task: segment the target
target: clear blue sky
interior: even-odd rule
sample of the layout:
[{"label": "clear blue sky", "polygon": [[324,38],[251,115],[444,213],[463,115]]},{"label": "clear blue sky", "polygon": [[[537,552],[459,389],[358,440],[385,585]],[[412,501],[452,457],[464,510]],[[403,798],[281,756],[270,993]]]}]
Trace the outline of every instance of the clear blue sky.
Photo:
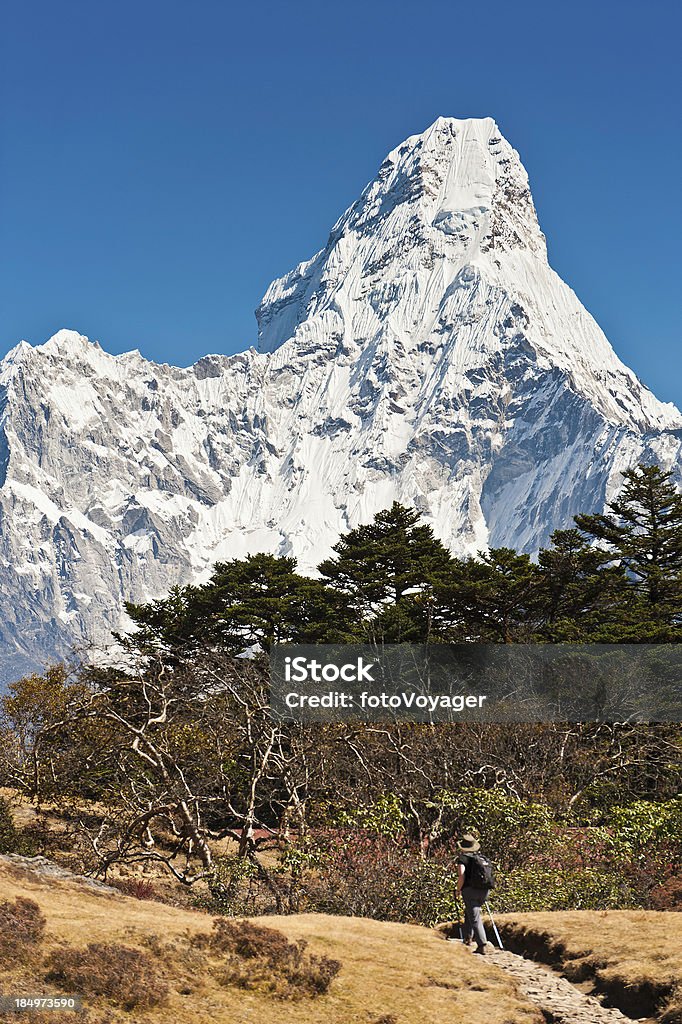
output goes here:
[{"label": "clear blue sky", "polygon": [[207,352],[234,352],[256,342],[255,308],[270,280],[311,255],[325,242],[332,223],[359,193],[389,149],[439,116],[493,116],[525,162],[553,264],[601,324],[620,355],[661,398],[681,404],[679,266],[682,209],[679,50],[682,14],[673,0],[540,2],[361,0],[246,3],[121,0],[110,3],[7,0],[1,29],[0,284],[0,354],[23,338],[38,344],[62,326],[78,329],[115,353],[138,346],[148,358],[186,365]]}]

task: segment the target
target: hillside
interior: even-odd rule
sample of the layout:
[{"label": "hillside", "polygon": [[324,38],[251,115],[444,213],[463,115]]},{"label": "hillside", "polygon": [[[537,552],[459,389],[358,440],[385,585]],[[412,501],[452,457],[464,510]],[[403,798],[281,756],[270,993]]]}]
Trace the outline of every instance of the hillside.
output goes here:
[{"label": "hillside", "polygon": [[0,927],[4,902],[24,898],[36,902],[48,921],[40,952],[29,951],[19,960],[0,962],[1,991],[55,992],[55,986],[43,981],[45,960],[64,944],[81,948],[87,943],[117,943],[151,956],[169,992],[163,1006],[126,1012],[105,997],[90,1003],[93,1024],[109,1019],[153,1024],[246,1024],[257,1020],[261,1024],[390,1024],[423,1024],[447,1020],[451,1024],[463,1024],[484,1015],[488,1024],[540,1024],[540,1013],[518,994],[515,984],[498,970],[425,928],[350,918],[335,918],[319,915],[260,919],[258,923],[277,930],[293,941],[305,938],[312,953],[338,959],[342,966],[327,995],[290,1001],[232,986],[222,987],[214,977],[220,963],[214,958],[204,959],[187,939],[211,931],[211,917],[199,912],[187,911],[124,897],[112,890],[99,889],[77,878],[60,879],[0,856]]}]

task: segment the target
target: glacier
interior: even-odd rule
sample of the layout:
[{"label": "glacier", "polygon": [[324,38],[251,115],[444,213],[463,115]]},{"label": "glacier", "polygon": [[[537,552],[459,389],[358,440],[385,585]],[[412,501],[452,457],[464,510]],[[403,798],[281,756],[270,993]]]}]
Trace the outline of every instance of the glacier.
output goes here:
[{"label": "glacier", "polygon": [[534,553],[577,512],[599,510],[619,489],[622,471],[639,461],[657,462],[681,476],[682,416],[673,405],[660,402],[619,359],[598,325],[550,266],[523,164],[492,119],[440,118],[422,134],[411,136],[387,156],[373,181],[334,225],[324,249],[270,285],[257,311],[258,346],[232,356],[208,355],[186,369],[146,361],[137,350],[114,357],[75,331],[62,330],[41,346],[20,342],[0,364],[0,680],[6,681],[73,651],[102,650],[114,630],[127,628],[123,600],[142,602],[166,593],[172,585],[207,579],[215,562],[261,550],[293,555],[304,572],[312,572],[340,534],[396,500],[416,507],[455,554],[472,553],[490,546],[508,546]]}]

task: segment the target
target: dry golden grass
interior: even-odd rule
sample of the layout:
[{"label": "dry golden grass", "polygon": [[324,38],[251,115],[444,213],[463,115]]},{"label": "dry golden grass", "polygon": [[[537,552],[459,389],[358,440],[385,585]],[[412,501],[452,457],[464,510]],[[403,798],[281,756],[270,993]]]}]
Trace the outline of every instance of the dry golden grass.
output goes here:
[{"label": "dry golden grass", "polygon": [[[446,943],[437,933],[424,928],[350,918],[311,915],[259,918],[258,922],[281,931],[291,940],[306,939],[310,952],[340,960],[343,966],[327,995],[290,1004],[253,992],[221,987],[190,952],[185,954],[187,936],[211,931],[212,918],[201,913],[89,890],[77,882],[47,880],[0,861],[0,900],[31,899],[39,905],[47,920],[44,945],[45,954],[64,943],[81,947],[88,943],[115,942],[145,950],[175,947],[176,957],[158,962],[170,989],[167,1005],[126,1016],[115,1010],[114,1020],[184,1024],[248,1024],[374,1024],[383,1017],[394,1017],[398,1024],[458,1024],[483,1017],[487,1024],[542,1024],[538,1011],[518,994],[513,982],[493,965],[472,956],[456,944]],[[11,991],[13,983],[26,984],[26,973],[19,967],[0,974],[0,990]],[[94,1009],[104,1017],[104,1006]]]},{"label": "dry golden grass", "polygon": [[577,911],[502,915],[500,921],[513,949],[526,950],[560,963],[564,974],[573,981],[593,980],[598,989],[610,995],[617,1004],[638,1016],[656,1015],[667,1024],[682,1024],[682,913],[646,911]]}]

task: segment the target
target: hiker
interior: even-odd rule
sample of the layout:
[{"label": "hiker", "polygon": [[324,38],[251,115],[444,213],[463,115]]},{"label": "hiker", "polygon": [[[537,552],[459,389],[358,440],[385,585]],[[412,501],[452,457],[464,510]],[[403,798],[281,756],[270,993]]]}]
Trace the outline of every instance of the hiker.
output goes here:
[{"label": "hiker", "polygon": [[492,864],[480,851],[480,844],[472,834],[464,834],[457,845],[459,855],[457,859],[458,873],[457,892],[462,898],[465,910],[465,919],[462,940],[466,945],[470,945],[475,937],[477,945],[474,953],[485,955],[487,939],[481,913],[481,909],[488,899],[488,893],[494,882],[494,873]]}]

